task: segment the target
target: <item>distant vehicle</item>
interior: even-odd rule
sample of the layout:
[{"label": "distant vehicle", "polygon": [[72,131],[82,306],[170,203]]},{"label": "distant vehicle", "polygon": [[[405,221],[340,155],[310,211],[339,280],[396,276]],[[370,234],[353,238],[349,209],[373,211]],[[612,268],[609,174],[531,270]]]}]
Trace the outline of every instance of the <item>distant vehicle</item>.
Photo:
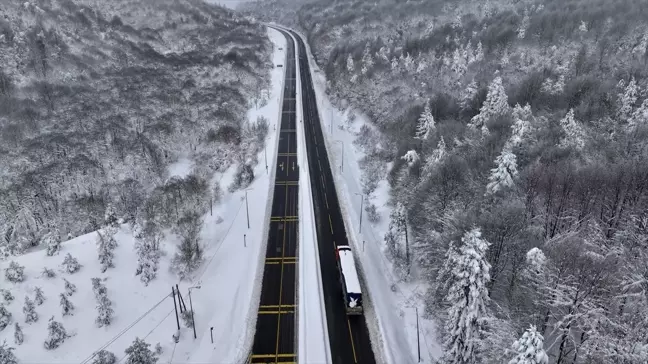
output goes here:
[{"label": "distant vehicle", "polygon": [[283,47],[279,47],[278,50],[282,51],[283,49]]},{"label": "distant vehicle", "polygon": [[359,280],[355,265],[354,258],[350,248],[350,246],[337,246],[337,258],[339,263],[340,279],[343,291],[347,316],[348,315],[361,315],[363,311],[362,304],[362,294]]},{"label": "distant vehicle", "polygon": [[282,67],[284,66],[281,64],[277,64],[276,66],[277,68]]}]

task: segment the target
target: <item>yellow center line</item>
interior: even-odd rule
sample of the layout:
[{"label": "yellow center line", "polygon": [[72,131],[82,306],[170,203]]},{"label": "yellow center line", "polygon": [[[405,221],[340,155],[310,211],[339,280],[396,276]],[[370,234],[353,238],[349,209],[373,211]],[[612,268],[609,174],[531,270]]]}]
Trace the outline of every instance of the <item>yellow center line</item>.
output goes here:
[{"label": "yellow center line", "polygon": [[328,215],[329,219],[330,229],[332,234],[333,234],[333,230],[332,221],[330,215]]},{"label": "yellow center line", "polygon": [[357,363],[357,359],[355,347],[353,340],[353,336],[351,328],[349,319],[347,317],[348,331],[349,329],[350,338],[352,349],[353,354],[354,358],[354,363]]},{"label": "yellow center line", "polygon": [[326,191],[324,191],[325,198],[325,202],[327,207],[327,209],[329,209],[328,200],[326,193]]},{"label": "yellow center line", "polygon": [[[287,227],[284,227],[283,231],[282,246],[281,272],[280,277],[279,305],[281,306],[283,285],[284,266],[285,256],[285,247],[286,233]],[[278,361],[279,349],[280,335],[281,319],[281,315],[277,314],[277,331],[276,342],[275,361]],[[288,198],[288,187],[286,184],[285,194],[284,215],[286,215],[287,206]]]}]

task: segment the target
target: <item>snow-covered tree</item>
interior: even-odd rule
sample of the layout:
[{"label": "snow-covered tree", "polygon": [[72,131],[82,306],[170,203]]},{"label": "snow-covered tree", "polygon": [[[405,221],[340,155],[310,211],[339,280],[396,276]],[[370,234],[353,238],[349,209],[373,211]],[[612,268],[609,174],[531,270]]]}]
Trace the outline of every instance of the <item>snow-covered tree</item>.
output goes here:
[{"label": "snow-covered tree", "polygon": [[46,249],[46,255],[51,256],[55,255],[59,253],[61,248],[61,243],[62,243],[59,231],[56,229],[55,231],[47,233],[42,239],[41,245],[45,245]]},{"label": "snow-covered tree", "polygon": [[628,120],[631,116],[633,110],[638,98],[639,93],[639,89],[636,82],[633,76],[630,81],[623,91],[623,92],[618,95],[618,105],[617,117],[622,121]]},{"label": "snow-covered tree", "polygon": [[99,350],[101,351],[97,352],[93,359],[92,364],[115,364],[117,361],[115,354],[109,351],[105,350]]},{"label": "snow-covered tree", "polygon": [[352,57],[350,53],[347,58],[346,65],[347,72],[352,73],[355,71],[354,61]]},{"label": "snow-covered tree", "polygon": [[116,215],[113,205],[110,202],[106,207],[104,219],[104,224],[107,226],[114,227],[118,227],[119,225],[119,220]]},{"label": "snow-covered tree", "polygon": [[70,282],[66,279],[64,277],[64,283],[65,285],[64,290],[65,288],[65,292],[68,296],[72,296],[77,290],[76,285]]},{"label": "snow-covered tree", "polygon": [[541,86],[541,91],[548,94],[553,95],[557,95],[561,94],[564,90],[565,84],[565,77],[562,73],[556,81],[555,81],[550,78],[545,79]]},{"label": "snow-covered tree", "polygon": [[97,233],[98,259],[101,265],[102,274],[108,269],[114,267],[113,258],[114,260],[114,251],[117,246],[117,243],[111,231],[106,231],[103,235],[99,230]]},{"label": "snow-covered tree", "polygon": [[9,324],[11,322],[12,314],[6,308],[4,304],[0,304],[0,331],[4,330]]},{"label": "snow-covered tree", "polygon": [[107,326],[111,324],[114,312],[112,308],[112,304],[111,300],[107,297],[107,288],[102,282],[100,278],[91,278],[93,289],[97,303],[97,317],[95,321],[99,328],[100,327]]},{"label": "snow-covered tree", "polygon": [[402,203],[398,202],[394,208],[390,213],[390,221],[388,230],[384,237],[388,249],[394,259],[395,266],[400,270],[403,270],[409,262],[407,261],[409,252],[408,249],[406,236],[407,232],[407,214],[405,208]]},{"label": "snow-covered tree", "polygon": [[509,364],[548,364],[548,357],[544,349],[544,338],[537,330],[535,326],[531,325],[529,329],[526,330],[522,337],[514,342],[513,346],[513,350],[515,353],[515,357],[509,361]]},{"label": "snow-covered tree", "polygon": [[73,315],[73,312],[75,308],[76,307],[72,304],[64,293],[60,293],[60,304],[62,311],[62,315],[64,316]]},{"label": "snow-covered tree", "polygon": [[200,244],[200,240],[199,233],[202,226],[202,219],[200,215],[195,212],[190,212],[178,220],[178,233],[181,237],[180,243],[172,261],[172,270],[182,279],[186,278],[199,266],[202,259],[203,250]]},{"label": "snow-covered tree", "polygon": [[510,148],[515,147],[520,145],[527,134],[531,128],[530,122],[533,116],[531,108],[529,104],[527,104],[522,108],[518,103],[513,107],[512,116],[514,121],[511,126],[512,132],[511,136],[507,142],[504,148]]},{"label": "snow-covered tree", "polygon": [[38,314],[35,309],[35,305],[33,301],[27,296],[25,296],[25,300],[24,304],[23,309],[22,309],[25,316],[25,323],[32,323],[37,322],[39,317]]},{"label": "snow-covered tree", "polygon": [[575,119],[574,114],[574,110],[571,108],[564,118],[560,120],[560,124],[565,135],[561,141],[561,146],[567,148],[571,147],[577,150],[582,150],[585,145],[585,133],[582,127],[579,122]]},{"label": "snow-covered tree", "polygon": [[471,120],[469,127],[476,129],[481,128],[482,133],[489,133],[486,124],[492,117],[503,115],[509,111],[508,98],[502,83],[502,79],[498,75],[489,86],[486,100],[481,107],[479,114],[475,115]]},{"label": "snow-covered tree", "polygon": [[363,75],[373,68],[374,62],[373,58],[370,52],[369,45],[368,43],[364,51],[362,61],[363,70],[362,73]]},{"label": "snow-covered tree", "polygon": [[418,120],[416,130],[415,139],[426,140],[429,138],[431,131],[435,129],[435,121],[430,109],[429,102],[426,102],[424,110],[420,116]]},{"label": "snow-covered tree", "polygon": [[525,13],[521,23],[520,24],[517,30],[517,32],[518,38],[522,39],[525,38],[527,29],[530,25],[530,19],[528,11],[525,11]]},{"label": "snow-covered tree", "polygon": [[514,153],[509,148],[504,148],[499,156],[496,158],[495,163],[497,164],[496,168],[491,169],[491,173],[489,177],[489,182],[486,188],[486,194],[494,194],[503,189],[514,185],[514,179],[518,176],[517,165],[517,159]]},{"label": "snow-covered tree", "polygon": [[56,276],[56,272],[52,269],[50,269],[46,267],[44,267],[42,272],[41,275],[42,276],[46,278],[55,278]]},{"label": "snow-covered tree", "polygon": [[456,48],[453,53],[452,57],[452,61],[451,70],[459,76],[464,75],[467,70],[467,60],[462,52],[459,48]]},{"label": "snow-covered tree", "polygon": [[477,46],[476,53],[475,51],[474,57],[474,61],[479,62],[483,60],[484,58],[484,54],[482,42],[480,41]]},{"label": "snow-covered tree", "polygon": [[631,132],[637,127],[642,125],[644,126],[648,125],[648,98],[645,98],[640,107],[636,108],[633,112],[628,122],[628,128]]},{"label": "snow-covered tree", "polygon": [[70,337],[67,332],[63,325],[59,322],[55,321],[53,316],[49,319],[48,330],[48,338],[45,340],[44,345],[45,349],[49,350],[53,350],[59,347],[66,339]]},{"label": "snow-covered tree", "polygon": [[416,73],[420,73],[424,71],[428,66],[428,64],[426,60],[422,58],[421,58],[417,64]]},{"label": "snow-covered tree", "polygon": [[392,58],[390,66],[391,66],[391,70],[394,72],[398,71],[399,65],[399,59],[394,56]]},{"label": "snow-covered tree", "polygon": [[579,26],[579,30],[581,33],[585,33],[588,32],[588,26],[586,22],[582,20]]},{"label": "snow-covered tree", "polygon": [[467,88],[462,91],[460,97],[460,104],[462,108],[463,109],[467,109],[470,105],[473,99],[477,93],[478,91],[478,86],[475,80],[473,79],[469,85],[468,84]]},{"label": "snow-covered tree", "polygon": [[157,364],[158,358],[152,350],[150,350],[150,345],[143,340],[136,338],[135,341],[124,351],[127,355],[126,364]]},{"label": "snow-covered tree", "polygon": [[70,274],[73,274],[79,271],[82,266],[78,261],[77,259],[73,257],[69,252],[65,257],[62,266],[65,271]]},{"label": "snow-covered tree", "polygon": [[409,53],[404,57],[403,62],[404,66],[406,70],[407,71],[411,73],[414,69],[414,60]]},{"label": "snow-covered tree", "polygon": [[42,290],[40,287],[37,286],[34,288],[35,294],[34,302],[39,306],[43,304],[46,299]]},{"label": "snow-covered tree", "polygon": [[137,241],[135,244],[135,248],[138,258],[138,263],[135,274],[140,276],[140,280],[146,285],[156,277],[161,253],[159,249],[159,244],[164,235],[159,227],[154,223],[148,222],[136,235]]},{"label": "snow-covered tree", "polygon": [[24,341],[24,335],[21,327],[18,322],[15,322],[14,329],[14,343],[17,345],[21,345]]},{"label": "snow-covered tree", "polygon": [[163,352],[163,348],[160,343],[159,341],[155,346],[155,354],[159,357]]},{"label": "snow-covered tree", "polygon": [[0,344],[0,363],[5,364],[18,364],[18,360],[14,353],[13,352],[15,348],[11,347],[6,344],[6,340],[1,343]]},{"label": "snow-covered tree", "polygon": [[15,298],[11,292],[10,290],[5,289],[1,289],[0,292],[2,296],[5,303],[8,304],[12,302]]},{"label": "snow-covered tree", "polygon": [[23,282],[25,280],[24,269],[26,267],[19,265],[17,262],[13,261],[9,263],[9,267],[5,268],[5,279],[10,282],[15,283]]},{"label": "snow-covered tree", "polygon": [[445,267],[450,270],[446,300],[449,305],[448,312],[448,318],[445,326],[448,336],[445,342],[445,358],[447,363],[466,364],[476,364],[475,350],[479,339],[479,320],[486,316],[486,304],[489,300],[488,290],[486,286],[490,279],[490,265],[486,259],[486,252],[490,244],[481,237],[481,232],[479,228],[474,228],[464,234],[461,245],[457,250],[453,249],[448,255]]},{"label": "snow-covered tree", "polygon": [[439,141],[436,148],[432,152],[425,160],[422,170],[422,175],[429,178],[431,174],[435,167],[439,165],[440,162],[444,159],[447,154],[447,148],[443,136],[442,136]]},{"label": "snow-covered tree", "polygon": [[420,158],[418,154],[415,150],[409,150],[407,153],[400,158],[404,160],[408,163],[409,168],[410,167],[417,163],[420,159]]}]

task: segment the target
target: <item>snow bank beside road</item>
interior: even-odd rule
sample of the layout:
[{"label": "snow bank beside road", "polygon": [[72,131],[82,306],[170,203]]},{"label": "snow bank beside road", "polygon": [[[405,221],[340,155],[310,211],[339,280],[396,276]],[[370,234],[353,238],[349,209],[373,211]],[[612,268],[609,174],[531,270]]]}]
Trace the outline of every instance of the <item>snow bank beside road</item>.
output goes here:
[{"label": "snow bank beside road", "polygon": [[[390,209],[387,205],[389,188],[386,180],[381,181],[372,201],[383,218],[380,223],[372,226],[363,215],[362,234],[359,228],[360,224],[361,198],[362,191],[361,180],[361,171],[358,162],[365,154],[353,144],[357,133],[363,125],[373,126],[362,117],[356,117],[354,122],[346,124],[346,114],[334,108],[328,99],[325,92],[326,78],[314,61],[307,44],[312,75],[316,94],[322,129],[325,136],[328,154],[332,168],[348,235],[355,248],[356,257],[360,262],[361,273],[365,279],[372,304],[376,311],[378,331],[372,329],[374,325],[367,323],[372,333],[372,342],[376,351],[376,339],[382,340],[385,361],[396,364],[418,362],[416,322],[418,309],[419,316],[421,355],[421,362],[431,362],[442,355],[442,350],[436,339],[436,326],[434,321],[423,319],[420,315],[424,310],[422,298],[423,292],[416,283],[399,282],[393,274],[391,264],[384,255],[384,234],[387,230]],[[337,140],[344,145],[343,154]],[[334,126],[332,135],[330,126],[332,121]],[[378,359],[381,353],[375,353]]]}]

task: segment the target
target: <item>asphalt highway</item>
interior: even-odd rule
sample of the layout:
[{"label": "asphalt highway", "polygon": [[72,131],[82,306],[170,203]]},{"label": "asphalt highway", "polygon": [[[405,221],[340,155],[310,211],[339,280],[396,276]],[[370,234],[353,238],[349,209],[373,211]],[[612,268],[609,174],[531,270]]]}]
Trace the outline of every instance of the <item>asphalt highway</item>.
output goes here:
[{"label": "asphalt highway", "polygon": [[286,73],[281,120],[272,209],[258,315],[254,340],[249,363],[296,363],[296,286],[298,230],[298,187],[299,173],[297,163],[296,104],[295,98],[296,86],[295,54],[293,41],[287,42],[285,69]]}]

